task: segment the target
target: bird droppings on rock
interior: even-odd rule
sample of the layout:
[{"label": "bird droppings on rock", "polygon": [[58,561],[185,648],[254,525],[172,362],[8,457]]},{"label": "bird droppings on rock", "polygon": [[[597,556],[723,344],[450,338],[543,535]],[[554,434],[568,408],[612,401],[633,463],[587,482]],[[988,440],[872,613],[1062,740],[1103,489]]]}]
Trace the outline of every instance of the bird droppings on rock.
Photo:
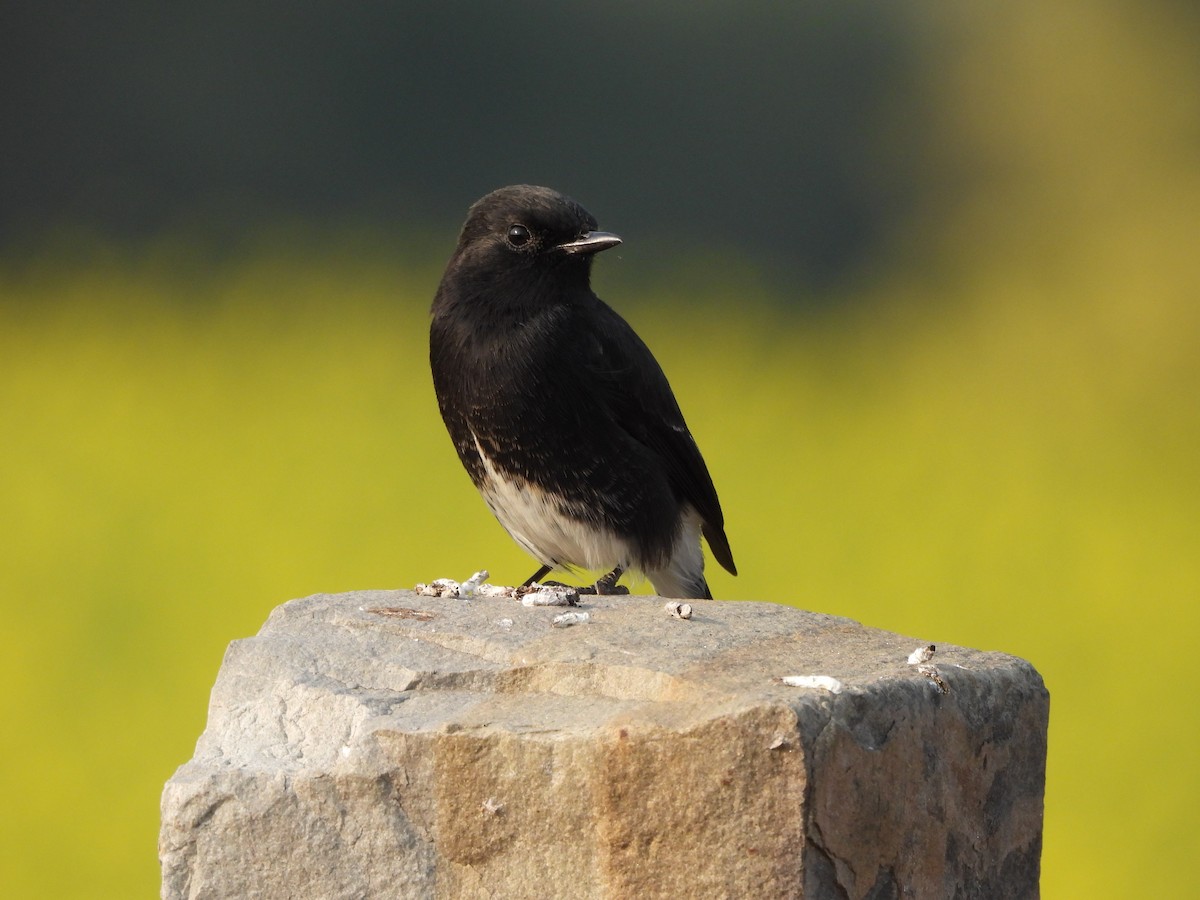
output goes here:
[{"label": "bird droppings on rock", "polygon": [[476,572],[468,579],[459,586],[459,596],[463,598],[468,598],[473,596],[484,580],[489,577],[489,572],[485,569]]},{"label": "bird droppings on rock", "polygon": [[665,606],[665,610],[672,616],[676,618],[686,620],[692,618],[692,608],[690,604],[677,601],[670,601]]},{"label": "bird droppings on rock", "polygon": [[925,646],[919,647],[910,654],[907,661],[911,665],[916,665],[930,661],[936,651],[936,644],[931,644]]},{"label": "bird droppings on rock", "polygon": [[455,599],[468,599],[478,596],[490,597],[501,596],[514,596],[515,588],[482,583],[490,576],[488,570],[484,569],[474,573],[471,577],[461,583],[449,578],[437,579],[428,584],[419,583],[413,588],[416,593],[423,596],[439,597]]},{"label": "bird droppings on rock", "polygon": [[415,593],[421,596],[444,598],[459,598],[460,582],[445,578],[441,578],[427,584],[423,583],[416,584],[414,588]]},{"label": "bird droppings on rock", "polygon": [[515,589],[519,594],[522,605],[527,607],[544,606],[579,606],[579,590],[568,586],[550,585],[531,585],[529,589],[521,588]]},{"label": "bird droppings on rock", "polygon": [[455,599],[490,598],[504,598],[520,600],[524,606],[579,606],[580,590],[571,586],[558,584],[534,584],[517,586],[494,585],[482,581],[489,576],[488,570],[480,570],[462,583],[448,578],[437,579],[427,584],[418,582],[413,591],[420,596]]},{"label": "bird droppings on rock", "polygon": [[793,676],[785,676],[779,679],[785,685],[796,687],[816,689],[822,689],[835,694],[842,692],[843,686],[838,679],[824,675],[797,675]]},{"label": "bird droppings on rock", "polygon": [[590,622],[590,613],[584,611],[579,612],[569,612],[560,614],[554,617],[551,623],[553,627],[560,628],[564,628],[579,624],[584,624]]},{"label": "bird droppings on rock", "polygon": [[931,662],[936,650],[936,644],[919,647],[910,654],[907,660],[908,664],[915,666],[918,673],[929,679],[941,694],[949,694],[949,686],[942,676],[936,664]]}]

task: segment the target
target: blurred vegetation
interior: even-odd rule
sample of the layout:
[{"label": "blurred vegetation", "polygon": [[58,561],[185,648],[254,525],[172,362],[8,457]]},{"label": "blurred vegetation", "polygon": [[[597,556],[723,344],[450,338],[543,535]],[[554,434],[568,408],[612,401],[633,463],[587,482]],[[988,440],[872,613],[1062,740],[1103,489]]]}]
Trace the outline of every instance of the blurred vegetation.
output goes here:
[{"label": "blurred vegetation", "polygon": [[[793,287],[739,251],[656,260],[643,239],[598,262],[596,286],[643,334],[666,368],[720,488],[742,577],[711,571],[717,597],[787,601],[925,639],[1009,651],[1035,663],[1053,694],[1042,889],[1047,897],[1184,896],[1192,884],[1183,862],[1200,851],[1200,778],[1193,760],[1200,715],[1190,694],[1190,646],[1200,628],[1200,229],[1200,60],[1184,5],[1067,2],[1051,11],[1019,2],[987,12],[963,5],[918,29],[922,198],[864,267],[818,304],[796,304]],[[157,795],[202,730],[208,690],[228,640],[253,633],[276,603],[312,592],[395,586],[489,568],[497,581],[525,578],[532,565],[493,521],[459,467],[436,412],[426,361],[427,309],[452,235],[313,224],[304,220],[219,249],[185,231],[132,241],[68,232],[9,253],[0,266],[0,600],[9,638],[2,662],[0,881],[9,897],[130,897],[156,892]],[[607,202],[602,224],[622,232],[619,203]]]}]

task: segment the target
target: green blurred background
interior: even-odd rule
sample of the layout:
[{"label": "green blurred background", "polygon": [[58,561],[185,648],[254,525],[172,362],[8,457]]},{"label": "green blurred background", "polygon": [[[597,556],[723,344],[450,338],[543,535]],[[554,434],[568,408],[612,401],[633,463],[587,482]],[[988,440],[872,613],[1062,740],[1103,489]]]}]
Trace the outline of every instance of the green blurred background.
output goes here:
[{"label": "green blurred background", "polygon": [[489,568],[498,582],[523,579],[533,568],[477,500],[436,415],[426,360],[427,308],[467,204],[491,188],[524,180],[573,194],[627,243],[597,262],[597,289],[641,331],[667,370],[720,489],[741,577],[712,569],[716,596],[788,602],[922,638],[1013,652],[1038,666],[1053,695],[1042,886],[1047,897],[1185,896],[1194,882],[1185,862],[1200,852],[1200,712],[1187,686],[1200,609],[1200,13],[1192,2],[910,4],[850,3],[440,4],[39,4],[0,12],[0,542],[5,651],[0,661],[0,884],[6,897],[136,897],[156,894],[158,793],[203,728],[208,691],[228,641],[254,633],[275,604],[314,592],[397,586]]}]

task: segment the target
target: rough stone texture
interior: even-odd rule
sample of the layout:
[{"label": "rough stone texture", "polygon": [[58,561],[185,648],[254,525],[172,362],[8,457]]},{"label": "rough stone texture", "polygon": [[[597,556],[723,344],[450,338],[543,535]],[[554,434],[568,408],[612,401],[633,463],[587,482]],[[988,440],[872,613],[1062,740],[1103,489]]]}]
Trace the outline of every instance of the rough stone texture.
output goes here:
[{"label": "rough stone texture", "polygon": [[[592,621],[569,628],[550,627],[560,609],[524,607],[509,599],[425,599],[407,591],[372,591],[295,600],[275,610],[257,637],[231,644],[212,693],[208,725],[192,758],[170,778],[163,795],[160,846],[164,898],[603,897],[999,898],[1037,897],[1049,694],[1032,666],[1012,656],[941,645],[935,658],[948,694],[905,660],[920,641],[771,603],[692,601],[693,619],[672,618],[658,597],[587,597]],[[841,693],[781,685],[779,675],[828,674],[843,682]]]}]

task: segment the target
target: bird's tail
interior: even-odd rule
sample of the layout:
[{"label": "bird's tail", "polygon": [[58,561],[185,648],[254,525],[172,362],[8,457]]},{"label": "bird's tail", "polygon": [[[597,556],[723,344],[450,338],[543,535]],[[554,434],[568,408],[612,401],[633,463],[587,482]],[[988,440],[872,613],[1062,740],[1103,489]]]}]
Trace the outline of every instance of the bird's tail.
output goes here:
[{"label": "bird's tail", "polygon": [[664,597],[675,599],[713,599],[711,592],[702,573],[689,577],[679,577],[668,569],[646,573],[654,588],[656,593]]},{"label": "bird's tail", "polygon": [[676,541],[671,558],[665,567],[644,572],[659,595],[675,599],[713,599],[704,575],[704,559],[700,541],[700,524],[698,515],[689,509],[683,518],[679,535]]}]

